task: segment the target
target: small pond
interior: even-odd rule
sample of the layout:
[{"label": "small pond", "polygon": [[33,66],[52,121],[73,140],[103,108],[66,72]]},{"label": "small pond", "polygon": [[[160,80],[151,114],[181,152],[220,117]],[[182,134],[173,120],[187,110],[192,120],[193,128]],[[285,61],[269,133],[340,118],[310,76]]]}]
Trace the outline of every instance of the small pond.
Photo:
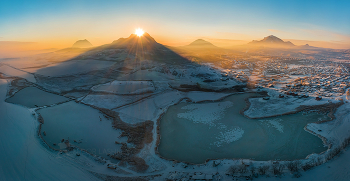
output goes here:
[{"label": "small pond", "polygon": [[51,146],[57,149],[65,149],[65,144],[61,143],[62,139],[67,140],[74,145],[84,149],[93,154],[108,158],[108,154],[112,154],[118,152],[120,149],[120,145],[116,144],[115,141],[123,142],[127,141],[125,137],[119,138],[121,131],[112,128],[112,121],[105,118],[99,111],[88,106],[71,101],[69,102],[52,107],[41,109],[37,112],[42,115],[44,121],[41,132],[46,132],[46,136],[43,135],[43,139]]},{"label": "small pond", "polygon": [[35,87],[27,87],[23,89],[22,89],[13,96],[7,99],[6,101],[10,103],[13,103],[23,105],[27,107],[33,108],[34,107],[39,107],[47,105],[49,105],[69,100],[68,98],[54,94],[43,91]]}]

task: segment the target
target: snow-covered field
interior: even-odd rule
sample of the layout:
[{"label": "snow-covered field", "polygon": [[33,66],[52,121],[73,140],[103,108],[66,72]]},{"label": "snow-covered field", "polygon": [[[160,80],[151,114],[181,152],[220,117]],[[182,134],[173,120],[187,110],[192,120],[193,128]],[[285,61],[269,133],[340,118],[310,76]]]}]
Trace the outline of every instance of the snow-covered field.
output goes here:
[{"label": "snow-covered field", "polygon": [[47,67],[42,68],[38,69],[37,68],[31,69],[26,69],[26,70],[31,72],[37,74],[48,76],[59,76],[75,74],[93,71],[94,70],[98,70],[110,67],[115,63],[110,61],[92,60],[72,60],[74,61],[59,62],[61,63],[52,64]]},{"label": "snow-covered field", "polygon": [[308,129],[326,138],[329,142],[333,144],[333,147],[337,147],[337,146],[341,145],[344,140],[350,137],[350,104],[348,103],[344,104],[338,108],[335,114],[335,119],[332,121],[319,124],[315,123],[312,123],[307,126],[307,130]]},{"label": "snow-covered field", "polygon": [[158,94],[152,97],[141,101],[136,104],[129,105],[121,108],[116,109],[112,109],[115,111],[120,113],[121,119],[125,122],[132,123],[149,120],[156,121],[160,114],[165,111],[167,107],[178,102],[183,96],[181,92],[177,91],[170,91],[172,92],[167,92],[160,94]]},{"label": "snow-covered field", "polygon": [[135,102],[150,95],[150,94],[137,95],[127,96],[115,95],[109,94],[105,95],[93,94],[88,94],[82,101],[83,103],[96,106],[96,107],[103,108],[112,109],[125,105]]},{"label": "snow-covered field", "polygon": [[298,107],[303,106],[321,105],[329,103],[337,103],[340,101],[338,100],[323,98],[322,100],[318,101],[313,97],[305,98],[301,98],[290,96],[282,98],[278,98],[278,94],[277,96],[271,96],[269,100],[265,100],[262,98],[250,98],[249,101],[251,105],[250,105],[249,109],[244,112],[245,115],[251,118],[256,118],[269,117],[278,115],[282,115],[288,113],[296,111]]},{"label": "snow-covered field", "polygon": [[[66,155],[61,155],[56,152],[52,152],[45,147],[37,135],[37,131],[39,123],[32,114],[34,110],[29,110],[23,107],[5,102],[4,100],[6,95],[7,81],[0,79],[0,146],[1,150],[0,159],[0,180],[97,180],[94,176],[80,166],[75,161],[79,163],[80,160],[68,159]],[[82,157],[81,161],[85,159]]]},{"label": "snow-covered field", "polygon": [[[38,123],[33,113],[35,109],[29,109],[16,105],[4,102],[7,86],[6,81],[0,80],[0,132],[0,143],[2,154],[0,154],[0,180],[97,180],[89,171],[113,176],[132,177],[159,175],[153,180],[163,180],[171,176],[188,175],[193,175],[200,172],[209,175],[220,174],[225,181],[233,178],[225,175],[227,169],[233,165],[241,165],[243,161],[248,164],[252,164],[256,166],[267,165],[272,165],[271,161],[255,161],[243,159],[239,160],[226,159],[216,161],[222,163],[213,168],[213,161],[198,165],[188,165],[182,162],[178,163],[162,159],[155,151],[157,138],[156,123],[160,115],[173,105],[185,97],[194,102],[209,101],[204,104],[193,104],[183,107],[182,112],[176,115],[191,122],[201,123],[196,125],[216,124],[214,129],[218,129],[220,133],[215,135],[211,145],[218,148],[228,144],[249,138],[249,130],[241,126],[231,127],[216,123],[228,109],[237,106],[235,102],[209,102],[219,100],[230,95],[230,93],[220,93],[195,91],[191,92],[166,91],[130,97],[117,95],[110,95],[90,94],[82,99],[83,103],[103,108],[112,109],[117,112],[122,120],[128,123],[138,123],[148,120],[154,121],[153,142],[145,146],[138,155],[145,160],[150,168],[144,173],[138,173],[132,170],[127,166],[117,166],[116,170],[107,169],[106,164],[95,161],[93,157],[78,150],[62,154],[48,149],[37,135]],[[318,102],[311,97],[307,99],[289,98],[281,99],[272,96],[270,100],[264,100],[260,98],[250,98],[251,107],[244,113],[250,117],[262,117],[287,113],[301,105],[321,105],[330,102],[339,102],[332,99],[324,99]],[[312,123],[308,124],[305,128],[325,138],[335,147],[341,145],[342,141],[350,136],[350,105],[346,103],[338,109],[335,115],[336,119],[322,124]],[[57,118],[65,119],[65,123],[58,120],[53,122],[63,123],[59,126],[53,126],[52,130],[62,131],[68,125],[71,139],[75,139],[73,135],[83,129],[87,132],[92,133],[94,129],[107,130],[99,125],[109,121],[104,118],[100,121],[97,115],[103,116],[96,112],[97,125],[84,122],[92,117],[86,114],[91,108],[85,109],[78,114],[84,118],[78,120],[79,116],[75,116],[74,110],[69,107],[64,112],[71,116],[61,115],[55,110],[70,103],[66,103],[42,109],[54,111]],[[305,172],[301,171],[302,177],[297,180],[348,180],[350,176],[347,160],[350,156],[347,149],[344,154],[322,165]],[[274,118],[256,120],[259,125],[267,127],[276,134],[287,134],[289,126],[285,120]],[[98,139],[110,140],[109,142],[119,140],[112,137],[108,137],[109,133],[105,132],[105,138],[101,135],[90,135],[82,140],[98,143]],[[130,87],[136,87],[135,91],[129,91],[135,93],[145,92],[143,88],[139,86],[141,81],[136,81]],[[281,177],[285,180],[291,179],[292,175],[285,169],[285,175]],[[301,160],[304,164],[312,158],[316,158],[319,156],[315,154]],[[270,180],[281,179],[272,177],[266,178],[260,176],[257,180]],[[147,89],[154,89],[153,84],[146,84]],[[20,102],[24,98],[20,91],[14,97],[22,96]],[[76,157],[75,153],[81,153],[80,157]],[[273,176],[270,169],[267,174]],[[44,119],[50,117],[49,115],[44,115]],[[263,109],[266,105],[270,110]],[[41,105],[47,105],[52,103],[44,103]],[[74,124],[77,120],[80,124]],[[109,127],[112,132],[116,131]],[[120,133],[115,134],[116,138]]]},{"label": "snow-covered field", "polygon": [[117,80],[112,82],[92,87],[92,91],[100,92],[104,92],[118,94],[139,94],[147,92],[153,92],[156,90],[155,89],[151,81],[117,81]]}]

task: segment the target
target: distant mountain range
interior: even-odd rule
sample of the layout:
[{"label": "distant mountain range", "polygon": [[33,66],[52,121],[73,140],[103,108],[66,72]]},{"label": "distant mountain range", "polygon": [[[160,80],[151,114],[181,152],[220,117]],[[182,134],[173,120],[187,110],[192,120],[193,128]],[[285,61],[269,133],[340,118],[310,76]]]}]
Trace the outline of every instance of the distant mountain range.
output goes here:
[{"label": "distant mountain range", "polygon": [[[156,42],[156,40],[147,33],[144,33],[143,36],[139,37],[135,34],[131,34],[128,38],[120,38],[114,41],[110,44],[102,45],[102,47],[115,48],[126,48],[130,49],[135,52],[137,48],[141,49],[144,51],[152,51],[156,47],[162,46],[165,47],[169,47],[163,45]],[[228,49],[237,48],[241,47],[241,48],[245,47],[268,48],[285,48],[308,49],[317,49],[320,47],[309,46],[308,44],[300,46],[295,46],[292,42],[288,41],[284,41],[281,39],[273,35],[265,37],[261,40],[254,40],[245,45],[238,46],[228,47]],[[204,50],[208,50],[212,51],[216,50],[221,50],[225,49],[214,45],[210,42],[202,39],[198,39],[185,46],[178,47],[176,48],[197,51]],[[79,40],[73,44],[72,48],[89,48],[93,46],[89,41],[85,39],[86,40]]]},{"label": "distant mountain range", "polygon": [[[155,39],[145,32],[142,36],[138,36],[132,33],[128,38],[120,38],[112,42],[112,43],[96,47],[93,48],[82,55],[87,54],[85,55],[96,54],[105,54],[105,52],[109,52],[115,49],[119,49],[120,51],[125,52],[126,60],[138,62],[144,60],[155,61],[164,63],[175,64],[180,64],[189,63],[190,61],[171,50],[168,47],[156,42]],[[105,55],[108,56],[110,55]]]},{"label": "distant mountain range", "polygon": [[[264,48],[292,48],[309,49],[316,48],[318,47],[313,47],[308,45],[308,44],[301,46],[297,46],[292,43],[289,41],[284,41],[281,39],[273,35],[270,35],[258,41],[256,40],[252,40],[254,41],[247,43],[249,44],[242,45],[239,47],[245,47],[245,48],[249,47]],[[212,44],[212,43],[202,39],[198,39],[188,45],[181,47],[186,49],[193,50],[201,50],[205,49],[210,50],[218,50],[223,48],[221,48],[216,46]],[[239,48],[236,46],[234,46],[230,48]]]},{"label": "distant mountain range", "polygon": [[290,48],[295,46],[294,44],[289,41],[286,41],[286,42],[279,38],[273,35],[269,35],[271,36],[263,37],[265,38],[259,41],[255,40],[251,41],[253,42],[248,43],[248,45],[259,46],[270,47],[274,48],[277,47],[281,47]]}]

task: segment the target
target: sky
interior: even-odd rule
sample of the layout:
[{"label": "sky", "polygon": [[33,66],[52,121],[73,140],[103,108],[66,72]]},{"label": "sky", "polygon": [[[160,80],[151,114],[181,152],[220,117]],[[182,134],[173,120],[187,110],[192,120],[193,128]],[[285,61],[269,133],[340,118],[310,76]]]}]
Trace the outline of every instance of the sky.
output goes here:
[{"label": "sky", "polygon": [[317,42],[323,42],[322,46],[330,46],[334,48],[350,48],[350,0],[344,0],[290,0],[286,1],[258,0],[248,0],[208,1],[204,0],[150,1],[143,1],[131,0],[125,1],[93,0],[30,0],[0,1],[0,41],[36,42],[39,48],[57,48],[70,47],[76,40],[87,39],[94,45],[100,45],[109,43],[121,37],[127,37],[134,32],[136,28],[142,28],[152,36],[158,42],[166,45],[177,46],[184,45],[199,38],[210,40],[218,43],[222,40],[241,40],[236,42],[244,43],[254,40],[259,40],[266,36],[274,35],[282,39],[291,41],[297,44],[310,43],[317,46]]}]

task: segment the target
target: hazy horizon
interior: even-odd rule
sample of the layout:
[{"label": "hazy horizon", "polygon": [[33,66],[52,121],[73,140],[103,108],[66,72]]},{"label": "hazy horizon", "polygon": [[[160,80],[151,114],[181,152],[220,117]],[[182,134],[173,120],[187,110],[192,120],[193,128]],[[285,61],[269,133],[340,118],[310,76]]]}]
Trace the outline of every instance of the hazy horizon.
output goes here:
[{"label": "hazy horizon", "polygon": [[219,2],[203,1],[199,3],[194,1],[172,2],[153,1],[149,2],[137,1],[120,2],[106,1],[88,1],[50,2],[38,0],[29,2],[21,1],[0,2],[0,42],[8,41],[25,42],[35,42],[35,46],[27,49],[35,49],[63,48],[70,47],[76,40],[87,39],[95,46],[106,44],[123,37],[128,37],[137,28],[142,28],[163,45],[180,46],[185,45],[199,38],[207,40],[220,47],[242,44],[255,40],[260,40],[269,35],[274,35],[284,40],[289,41],[297,45],[310,44],[308,45],[327,48],[350,49],[350,12],[346,10],[350,2],[304,1],[281,2],[277,1],[251,1],[247,2],[235,1],[223,1]]}]

